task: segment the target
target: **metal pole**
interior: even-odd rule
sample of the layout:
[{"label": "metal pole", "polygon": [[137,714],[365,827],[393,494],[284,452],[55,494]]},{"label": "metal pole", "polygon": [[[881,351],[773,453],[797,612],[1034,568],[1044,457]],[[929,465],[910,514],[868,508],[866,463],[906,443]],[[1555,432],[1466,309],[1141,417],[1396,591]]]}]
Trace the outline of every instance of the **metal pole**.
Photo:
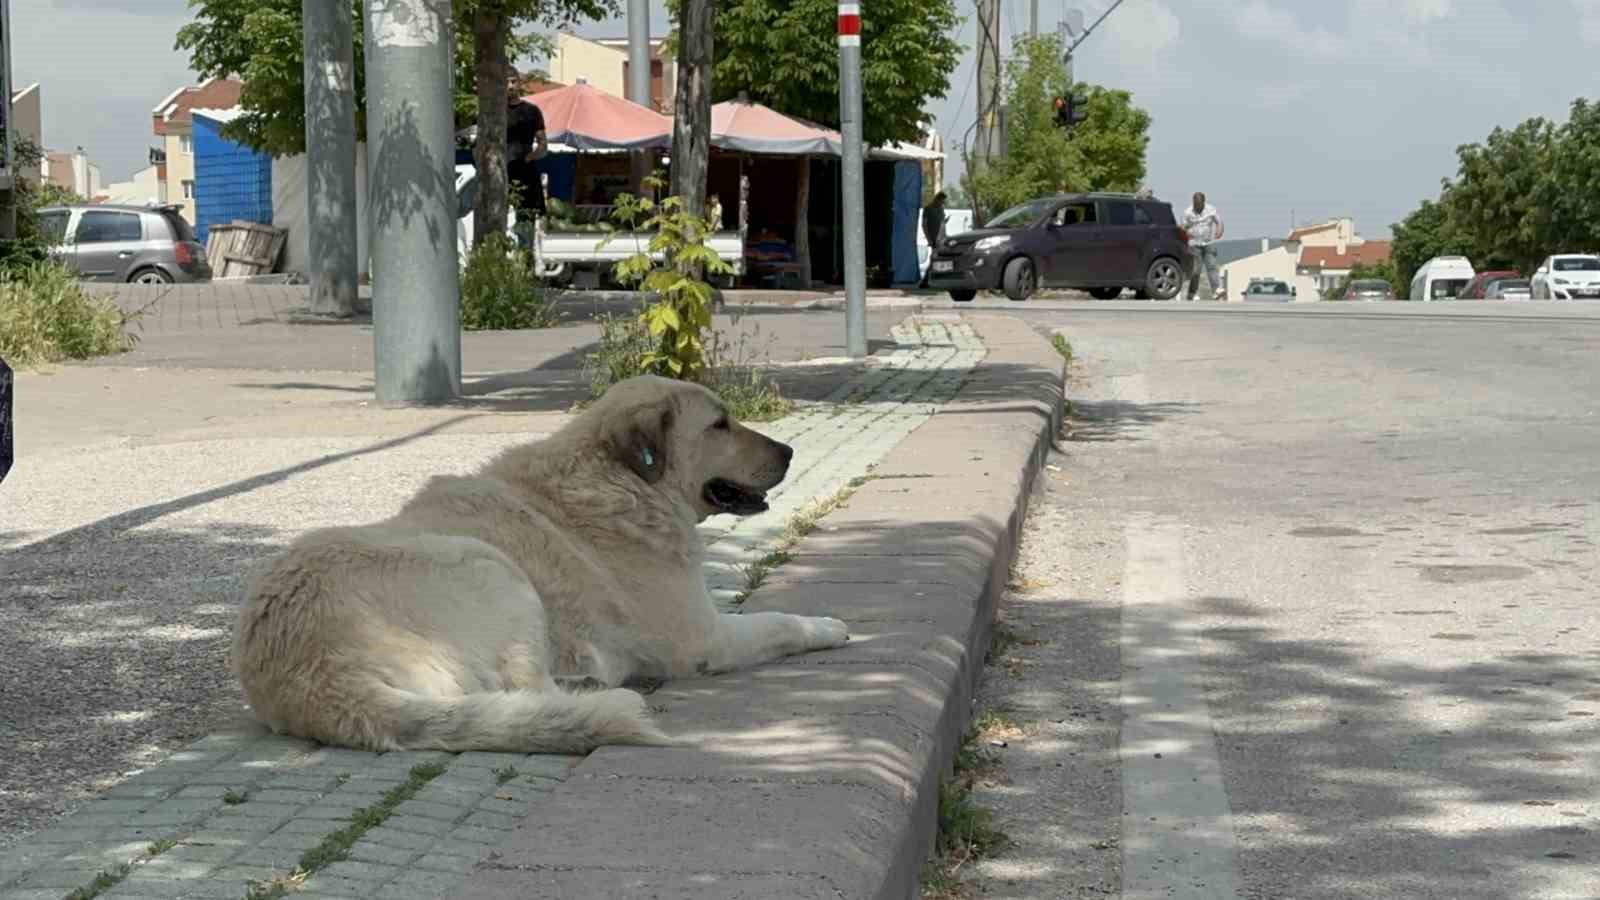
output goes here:
[{"label": "metal pole", "polygon": [[628,0],[628,47],[629,69],[628,100],[651,107],[651,67],[649,47],[650,37],[650,15],[649,0]]},{"label": "metal pole", "polygon": [[866,357],[867,353],[865,302],[864,190],[863,169],[860,4],[841,1],[838,5],[838,39],[839,47],[843,194],[847,353],[854,358]]},{"label": "metal pole", "polygon": [[1030,0],[1030,36],[1037,39],[1039,35],[1039,0]]},{"label": "metal pole", "polygon": [[453,123],[451,0],[365,0],[368,41],[366,45],[370,167],[370,203],[374,277],[374,328],[377,400],[381,404],[442,403],[460,396],[461,356]]},{"label": "metal pole", "polygon": [[[650,54],[650,9],[649,0],[628,0],[628,44],[629,76],[627,88],[628,99],[636,103],[654,109],[652,101],[652,78]],[[651,157],[649,151],[635,151],[631,158],[633,187],[637,192],[643,179],[649,175]]]},{"label": "metal pole", "polygon": [[353,29],[351,5],[343,0],[303,0],[305,121],[310,307],[315,314],[348,317],[354,313],[358,272],[356,201],[356,139],[353,67]]}]

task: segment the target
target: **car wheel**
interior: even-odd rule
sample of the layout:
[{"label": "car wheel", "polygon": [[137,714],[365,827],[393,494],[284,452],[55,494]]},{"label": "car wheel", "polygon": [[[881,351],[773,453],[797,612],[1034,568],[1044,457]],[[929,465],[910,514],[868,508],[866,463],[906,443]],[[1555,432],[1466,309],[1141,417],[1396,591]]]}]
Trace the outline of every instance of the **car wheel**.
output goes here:
[{"label": "car wheel", "polygon": [[949,291],[949,295],[954,302],[964,303],[973,301],[978,291],[971,289],[954,289]]},{"label": "car wheel", "polygon": [[1089,290],[1090,296],[1098,300],[1113,300],[1119,298],[1123,289],[1119,287],[1113,288],[1106,288],[1094,288]]},{"label": "car wheel", "polygon": [[1178,294],[1183,284],[1183,271],[1174,259],[1165,257],[1153,261],[1147,273],[1145,291],[1151,298],[1162,301],[1169,300]]},{"label": "car wheel", "polygon": [[1006,296],[1011,300],[1017,302],[1025,301],[1033,294],[1036,287],[1036,280],[1033,263],[1026,257],[1020,257],[1009,261],[1004,272],[1003,283]]},{"label": "car wheel", "polygon": [[137,271],[131,275],[129,281],[138,284],[168,284],[173,283],[173,278],[162,270],[154,268],[146,268]]}]

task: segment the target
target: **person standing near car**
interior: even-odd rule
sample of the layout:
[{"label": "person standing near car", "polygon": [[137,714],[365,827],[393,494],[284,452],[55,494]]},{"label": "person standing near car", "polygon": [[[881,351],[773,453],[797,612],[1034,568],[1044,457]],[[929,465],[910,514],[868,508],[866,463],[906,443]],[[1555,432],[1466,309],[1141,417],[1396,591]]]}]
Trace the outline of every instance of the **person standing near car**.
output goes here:
[{"label": "person standing near car", "polygon": [[1196,192],[1193,196],[1193,205],[1184,211],[1180,223],[1188,234],[1192,255],[1190,278],[1187,294],[1187,301],[1195,301],[1200,272],[1203,266],[1213,292],[1213,299],[1222,299],[1224,292],[1214,244],[1222,238],[1224,233],[1224,224],[1216,208],[1208,204],[1204,193]]},{"label": "person standing near car", "polygon": [[517,213],[519,241],[526,240],[525,234],[532,234],[523,226],[530,226],[535,218],[545,214],[546,205],[537,162],[548,154],[546,126],[542,112],[537,105],[524,99],[520,76],[513,71],[508,81],[507,156],[507,175]]},{"label": "person standing near car", "polygon": [[923,286],[927,286],[928,275],[931,270],[931,262],[932,256],[944,234],[946,219],[946,208],[947,196],[944,191],[936,193],[931,203],[922,212],[922,227],[930,252],[929,271],[924,273]]}]

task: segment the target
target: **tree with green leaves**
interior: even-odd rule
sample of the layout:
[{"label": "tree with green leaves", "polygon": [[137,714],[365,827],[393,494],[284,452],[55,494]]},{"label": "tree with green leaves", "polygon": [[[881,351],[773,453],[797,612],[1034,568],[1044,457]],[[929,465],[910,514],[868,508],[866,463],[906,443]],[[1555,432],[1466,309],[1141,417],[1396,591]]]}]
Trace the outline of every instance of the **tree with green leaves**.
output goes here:
[{"label": "tree with green leaves", "polygon": [[1447,187],[1442,193],[1439,201],[1426,200],[1402,221],[1391,226],[1393,242],[1391,256],[1396,278],[1395,290],[1399,296],[1408,296],[1411,281],[1418,269],[1430,259],[1444,255],[1466,255],[1469,243],[1454,230],[1452,217],[1449,212],[1450,192]]},{"label": "tree with green leaves", "polygon": [[1437,200],[1426,200],[1402,222],[1393,226],[1397,289],[1404,292],[1417,269],[1430,258],[1441,255],[1467,255],[1479,269],[1514,268],[1527,273],[1552,251],[1600,247],[1600,105],[1581,98],[1572,102],[1570,118],[1559,126],[1542,118],[1529,119],[1511,129],[1495,128],[1483,143],[1465,144],[1457,148],[1458,168],[1455,179],[1444,180]]},{"label": "tree with green leaves", "polygon": [[[712,89],[715,101],[732,99],[741,94],[785,114],[838,129],[840,123],[836,0],[722,0],[717,5]],[[877,0],[862,10],[862,43],[863,138],[868,144],[883,145],[897,141],[918,142],[932,117],[927,111],[930,100],[945,96],[964,49],[953,37],[959,22],[953,0]]]},{"label": "tree with green leaves", "polygon": [[1532,118],[1510,130],[1495,128],[1484,142],[1463,145],[1458,148],[1459,171],[1448,191],[1449,202],[1445,209],[1452,231],[1467,242],[1469,255],[1483,267],[1501,259],[1524,271],[1531,271],[1546,254],[1552,232],[1553,210],[1543,202],[1541,184],[1547,182],[1558,132],[1553,124],[1542,118]]},{"label": "tree with green leaves", "polygon": [[[191,0],[194,20],[179,30],[175,48],[189,53],[191,68],[202,77],[236,77],[244,82],[240,117],[223,126],[224,137],[278,157],[305,152],[304,71],[302,0]],[[519,25],[561,27],[581,19],[599,19],[616,11],[616,0],[453,0],[455,27],[455,107],[457,128],[478,122],[481,142],[498,143],[479,167],[491,173],[478,192],[479,210],[486,213],[475,230],[478,235],[503,232],[507,207],[505,178],[492,175],[504,170],[506,87],[512,61],[549,50],[549,40],[539,35],[515,33]],[[358,141],[366,138],[365,68],[362,20],[364,0],[350,0],[354,18],[354,85]]]},{"label": "tree with green leaves", "polygon": [[1539,200],[1550,212],[1549,243],[1551,247],[1600,249],[1600,103],[1580,98],[1572,103],[1568,121],[1558,128],[1549,158],[1548,170],[1539,191]]},{"label": "tree with green leaves", "polygon": [[[975,171],[971,163],[964,186],[977,204],[989,215],[1039,196],[1060,192],[1137,190],[1145,175],[1150,114],[1133,105],[1130,92],[1086,84],[1070,85],[1062,63],[1059,39],[1049,36],[1019,42],[1018,52],[1007,68],[1008,154]],[[1087,118],[1069,130],[1056,126],[1054,99],[1071,91],[1087,97]]]}]

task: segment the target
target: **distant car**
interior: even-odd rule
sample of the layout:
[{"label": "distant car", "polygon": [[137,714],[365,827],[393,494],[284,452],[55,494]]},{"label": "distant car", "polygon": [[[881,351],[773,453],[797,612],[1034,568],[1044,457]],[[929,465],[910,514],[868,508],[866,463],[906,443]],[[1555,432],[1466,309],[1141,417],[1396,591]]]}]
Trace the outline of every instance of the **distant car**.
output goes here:
[{"label": "distant car", "polygon": [[1588,254],[1558,254],[1547,258],[1536,271],[1531,281],[1532,299],[1557,300],[1590,299],[1600,298],[1600,256]]},{"label": "distant car", "polygon": [[1352,301],[1381,301],[1394,300],[1395,296],[1391,285],[1386,279],[1357,279],[1350,283],[1345,294],[1345,299]]},{"label": "distant car", "polygon": [[1496,270],[1477,273],[1474,277],[1460,293],[1457,299],[1465,300],[1470,299],[1489,299],[1487,291],[1490,284],[1498,280],[1522,278],[1520,273],[1512,270]]},{"label": "distant car", "polygon": [[1159,300],[1173,299],[1183,287],[1191,258],[1186,233],[1178,226],[1170,204],[1135,194],[1089,193],[1038,198],[1008,209],[978,229],[945,238],[933,252],[928,280],[931,287],[948,291],[955,302],[969,302],[982,290],[1002,290],[1013,301],[1025,300],[1040,288],[1087,289],[1095,298],[1112,299],[1128,287]]},{"label": "distant car", "polygon": [[1297,295],[1297,289],[1291,285],[1281,280],[1269,278],[1252,279],[1242,294],[1242,299],[1247,302],[1292,302]]},{"label": "distant car", "polygon": [[1477,274],[1467,257],[1456,255],[1434,257],[1420,267],[1414,276],[1410,287],[1409,300],[1416,301],[1455,300]]},{"label": "distant car", "polygon": [[86,280],[154,284],[205,282],[213,276],[204,247],[197,242],[194,232],[175,206],[106,205],[48,206],[39,212],[43,232],[52,238],[51,256]]},{"label": "distant car", "polygon": [[1531,281],[1519,277],[1502,279],[1490,282],[1485,291],[1485,298],[1493,300],[1531,300]]}]

